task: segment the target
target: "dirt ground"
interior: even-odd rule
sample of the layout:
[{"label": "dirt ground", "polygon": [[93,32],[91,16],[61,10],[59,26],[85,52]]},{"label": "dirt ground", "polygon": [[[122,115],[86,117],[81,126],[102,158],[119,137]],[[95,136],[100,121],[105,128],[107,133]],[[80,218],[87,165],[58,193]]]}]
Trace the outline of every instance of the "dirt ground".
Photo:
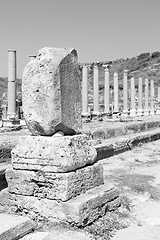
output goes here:
[{"label": "dirt ground", "polygon": [[[122,229],[115,232],[113,231],[110,238],[112,240],[154,240],[160,239],[160,140],[144,144],[137,147],[130,151],[126,152],[120,154],[100,161],[104,165],[104,170],[105,182],[110,181],[114,183],[118,188],[120,188],[123,194],[122,199],[122,206],[118,213],[120,217],[118,221],[116,221],[117,229]],[[107,239],[104,234],[102,239]]]},{"label": "dirt ground", "polygon": [[[143,144],[131,150],[99,161],[102,165],[103,163],[105,182],[112,182],[122,191],[122,198],[121,196],[122,205],[118,211],[114,213],[108,213],[105,217],[101,218],[91,226],[87,226],[85,230],[93,235],[98,240],[146,240],[160,240],[160,140]],[[8,147],[15,146],[19,136],[22,135],[26,135],[30,134],[26,128],[21,131],[15,131],[14,134],[9,132],[1,133],[0,143],[1,147],[3,144]]]}]

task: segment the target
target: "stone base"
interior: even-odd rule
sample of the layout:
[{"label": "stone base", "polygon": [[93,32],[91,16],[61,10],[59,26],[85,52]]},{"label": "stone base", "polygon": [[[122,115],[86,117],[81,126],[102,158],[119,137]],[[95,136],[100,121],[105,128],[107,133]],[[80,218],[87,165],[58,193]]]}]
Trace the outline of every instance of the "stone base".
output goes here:
[{"label": "stone base", "polygon": [[99,112],[92,112],[91,114],[91,118],[92,120],[103,121],[103,118],[101,113]]},{"label": "stone base", "polygon": [[3,118],[2,122],[2,126],[5,127],[15,127],[16,128],[20,126],[20,120],[13,119],[15,120],[8,119],[4,120]]},{"label": "stone base", "polygon": [[36,196],[40,198],[44,198],[56,200],[66,201],[83,193],[87,191],[104,183],[103,178],[103,166],[100,164],[93,164],[95,165],[85,167],[77,170],[66,173],[55,173],[39,171],[14,170],[10,168],[6,170],[6,179],[8,183],[8,188],[10,193],[19,194],[29,196]]},{"label": "stone base", "polygon": [[137,116],[143,116],[143,109],[138,109],[137,112]]},{"label": "stone base", "polygon": [[81,117],[82,115],[82,122],[86,123],[91,121],[91,114],[87,112],[86,113],[82,113]]},{"label": "stone base", "polygon": [[0,196],[0,203],[3,204],[5,209],[11,209],[9,206],[12,206],[13,210],[17,212],[19,211],[26,214],[33,219],[46,218],[50,221],[55,222],[60,222],[64,221],[79,226],[84,226],[89,224],[93,222],[97,219],[102,216],[108,211],[114,210],[120,206],[120,198],[118,189],[114,188],[112,184],[103,185],[90,190],[83,194],[66,202],[60,202],[55,200],[43,199],[39,199],[38,197],[26,196],[19,195],[15,194],[6,193],[5,196]]}]

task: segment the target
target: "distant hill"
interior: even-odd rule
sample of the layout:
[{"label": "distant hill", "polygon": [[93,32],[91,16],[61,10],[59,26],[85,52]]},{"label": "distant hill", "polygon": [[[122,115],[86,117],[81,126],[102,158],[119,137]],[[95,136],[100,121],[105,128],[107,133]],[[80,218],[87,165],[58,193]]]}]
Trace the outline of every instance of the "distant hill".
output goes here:
[{"label": "distant hill", "polygon": [[[132,77],[136,78],[135,79],[136,87],[138,86],[138,78],[141,77],[144,79],[146,78],[150,79],[154,79],[155,83],[155,97],[157,94],[157,89],[159,85],[160,87],[160,52],[156,51],[157,52],[149,53],[143,53],[135,57],[131,58],[122,59],[118,59],[114,61],[107,61],[99,62],[97,63],[99,68],[99,79],[100,99],[100,103],[103,104],[104,100],[104,70],[103,65],[109,64],[110,78],[110,88],[112,91],[113,87],[113,73],[116,72],[118,73],[119,81],[119,97],[121,102],[123,86],[122,80],[123,78],[123,72],[124,70],[128,70],[128,79]],[[89,78],[89,100],[91,104],[93,98],[93,96],[92,98],[93,92],[93,68],[94,62],[90,63],[85,63],[89,65],[89,72],[88,70]],[[7,93],[7,78],[2,78],[1,76],[0,81],[0,100],[1,100],[3,93]],[[21,79],[17,79],[16,85],[17,91],[17,92],[21,92]],[[80,64],[81,68],[84,63],[81,63]],[[110,100],[113,101],[113,95]],[[128,81],[128,86],[129,84],[129,80]]]},{"label": "distant hill", "polygon": [[[98,62],[97,64],[99,68],[99,79],[100,99],[100,103],[103,104],[104,100],[104,70],[103,65],[109,65],[110,79],[110,88],[112,91],[113,87],[113,76],[114,72],[118,72],[119,86],[119,98],[121,102],[122,100],[123,80],[123,74],[124,70],[128,70],[128,78],[129,79],[134,76],[135,80],[136,88],[138,88],[138,81],[139,77],[143,77],[143,86],[144,84],[144,78],[153,79],[155,83],[155,96],[157,96],[157,89],[159,85],[160,87],[160,52],[156,51],[158,52],[148,53],[143,53],[135,57],[131,58],[122,59],[118,59],[114,61],[108,61]],[[89,75],[89,95],[90,103],[92,102],[93,86],[93,67],[94,63],[85,63],[90,66],[88,71]],[[128,79],[128,86],[129,88],[130,86],[130,82]],[[113,101],[113,95],[110,100]],[[82,63],[81,66],[83,65]]]}]

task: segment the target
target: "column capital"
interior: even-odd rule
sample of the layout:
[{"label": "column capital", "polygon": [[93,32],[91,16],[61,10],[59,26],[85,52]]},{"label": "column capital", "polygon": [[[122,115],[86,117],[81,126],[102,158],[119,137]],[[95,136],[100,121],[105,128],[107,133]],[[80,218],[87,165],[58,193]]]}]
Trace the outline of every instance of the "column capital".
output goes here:
[{"label": "column capital", "polygon": [[86,68],[88,68],[88,66],[89,65],[85,64],[81,67]]},{"label": "column capital", "polygon": [[18,50],[12,49],[8,49],[8,52],[16,52]]},{"label": "column capital", "polygon": [[97,63],[94,63],[94,69],[98,69],[98,67]]},{"label": "column capital", "polygon": [[109,71],[109,65],[103,65],[103,67],[105,71]]}]

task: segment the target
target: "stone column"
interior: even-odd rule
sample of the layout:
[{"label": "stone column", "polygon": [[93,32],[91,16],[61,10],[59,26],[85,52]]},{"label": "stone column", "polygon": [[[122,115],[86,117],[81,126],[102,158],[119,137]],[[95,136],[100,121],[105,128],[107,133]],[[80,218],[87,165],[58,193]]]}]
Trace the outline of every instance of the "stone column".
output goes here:
[{"label": "stone column", "polygon": [[154,81],[155,80],[151,79],[150,84],[150,97],[151,103],[150,114],[152,115],[156,114],[155,113],[154,109],[155,111],[154,106]]},{"label": "stone column", "polygon": [[99,78],[98,67],[95,63],[94,67],[93,80],[93,103],[94,107],[92,115],[93,115],[96,120],[97,117],[98,119],[100,115],[99,106]]},{"label": "stone column", "polygon": [[114,112],[112,113],[117,114],[119,112],[118,99],[118,74],[116,73],[114,73]]},{"label": "stone column", "polygon": [[105,70],[105,81],[104,96],[104,100],[105,110],[105,114],[108,115],[109,113],[109,94],[110,96],[109,91],[110,88],[109,83],[109,70],[108,66],[104,66]]},{"label": "stone column", "polygon": [[138,107],[137,114],[138,116],[142,116],[143,111],[142,104],[142,92],[143,94],[142,88],[143,84],[142,83],[142,79],[140,76],[138,84]]},{"label": "stone column", "polygon": [[136,115],[135,100],[135,80],[132,76],[131,81],[131,106],[130,115],[131,117],[135,117]]},{"label": "stone column", "polygon": [[90,118],[90,113],[88,111],[88,69],[86,65],[83,65],[82,72],[82,117],[84,120],[88,120],[86,119],[90,120],[88,118]]},{"label": "stone column", "polygon": [[148,102],[149,104],[148,96],[148,92],[149,94],[148,89],[148,79],[145,79],[145,103],[144,112],[144,116],[148,116],[149,114],[149,107]]},{"label": "stone column", "polygon": [[158,107],[156,113],[156,114],[160,115],[160,87],[158,87]]},{"label": "stone column", "polygon": [[124,70],[123,83],[123,110],[122,115],[125,117],[129,116],[128,115],[128,83],[127,74],[127,70]]},{"label": "stone column", "polygon": [[30,61],[35,60],[36,56],[34,55],[30,55],[29,58]]},{"label": "stone column", "polygon": [[8,50],[8,111],[7,113],[8,119],[15,119],[16,113],[16,51],[14,50]]}]

